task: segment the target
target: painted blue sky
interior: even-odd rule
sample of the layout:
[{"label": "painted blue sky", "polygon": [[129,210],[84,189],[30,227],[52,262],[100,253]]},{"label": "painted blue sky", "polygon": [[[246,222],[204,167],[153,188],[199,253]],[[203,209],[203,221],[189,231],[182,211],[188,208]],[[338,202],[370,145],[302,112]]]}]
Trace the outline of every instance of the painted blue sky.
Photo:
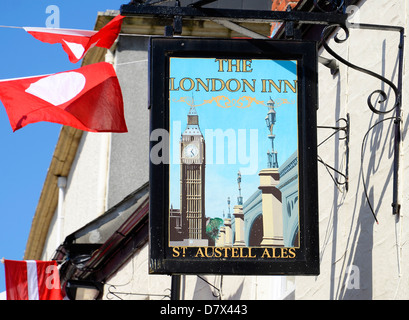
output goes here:
[{"label": "painted blue sky", "polygon": [[[57,142],[61,126],[57,124],[47,123],[38,123],[29,125],[13,133],[6,112],[0,102],[0,139],[2,154],[0,158],[0,258],[19,260],[23,258],[25,247],[32,221],[51,159]],[[48,74],[80,68],[81,62],[74,64],[69,62],[67,56],[60,45],[52,45],[43,43],[35,39],[20,28],[10,28],[11,26],[20,27],[46,27],[46,23],[54,24],[55,27],[65,28],[93,30],[98,11],[119,10],[121,5],[130,2],[125,0],[112,0],[84,1],[74,0],[66,1],[60,0],[46,1],[18,0],[20,1],[0,1],[0,39],[2,46],[0,53],[1,66],[0,71],[0,79],[5,79]],[[0,292],[5,291],[4,266],[0,263]]]},{"label": "painted blue sky", "polygon": [[[229,73],[226,61],[223,66],[223,72],[220,71],[220,62],[209,58],[191,58],[187,59],[171,58],[170,75],[173,79],[173,88],[170,92],[171,128],[171,194],[170,201],[174,208],[179,208],[179,170],[178,157],[173,154],[178,152],[180,135],[186,128],[187,115],[192,104],[196,105],[196,109],[199,117],[199,125],[206,142],[206,216],[213,217],[228,214],[227,197],[231,198],[231,213],[238,197],[237,174],[239,170],[242,174],[242,195],[244,201],[257,190],[259,183],[258,171],[267,167],[267,151],[272,149],[265,120],[268,110],[267,103],[271,97],[276,103],[277,121],[273,131],[276,136],[274,142],[280,165],[297,150],[297,129],[296,96],[288,87],[285,94],[283,79],[290,80],[291,85],[296,78],[296,61],[264,60],[252,60],[245,69],[252,72],[242,72],[244,66],[240,66],[240,73],[234,66]],[[212,80],[209,80],[209,91],[205,90],[202,85],[197,86],[196,78],[200,78],[207,85],[207,78],[221,79],[231,91],[226,88],[220,91],[211,91]],[[275,90],[263,92],[262,79],[272,79],[278,85],[282,79],[281,94]],[[212,136],[218,133],[226,134],[223,146]],[[215,89],[221,89],[221,81],[214,80]],[[248,85],[244,85],[242,79],[246,79],[254,88],[254,92]],[[223,96],[220,100],[211,99]]]}]

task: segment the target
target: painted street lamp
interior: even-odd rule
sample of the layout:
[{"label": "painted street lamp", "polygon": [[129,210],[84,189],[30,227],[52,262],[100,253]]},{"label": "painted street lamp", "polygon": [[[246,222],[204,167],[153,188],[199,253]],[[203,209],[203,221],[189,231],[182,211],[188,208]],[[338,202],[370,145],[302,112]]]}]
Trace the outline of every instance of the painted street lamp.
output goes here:
[{"label": "painted street lamp", "polygon": [[265,119],[268,130],[269,128],[269,133],[268,137],[271,141],[271,151],[269,150],[267,151],[268,161],[268,165],[267,163],[268,168],[278,168],[277,152],[274,149],[274,140],[275,136],[273,133],[273,129],[274,125],[276,122],[276,113],[274,109],[275,102],[270,98],[270,99],[267,103],[267,105],[269,109],[267,115]]}]

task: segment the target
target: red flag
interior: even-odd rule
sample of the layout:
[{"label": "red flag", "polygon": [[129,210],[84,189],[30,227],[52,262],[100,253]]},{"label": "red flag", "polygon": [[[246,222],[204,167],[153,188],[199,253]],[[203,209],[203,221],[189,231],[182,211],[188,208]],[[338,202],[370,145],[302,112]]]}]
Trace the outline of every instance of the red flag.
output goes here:
[{"label": "red flag", "polygon": [[24,261],[4,260],[5,270],[6,288],[7,300],[62,300],[63,297],[60,285],[60,281],[58,269],[56,261],[46,261],[28,260]]},{"label": "red flag", "polygon": [[114,18],[106,25],[98,31],[77,30],[73,29],[47,28],[23,27],[27,32],[40,41],[52,44],[59,43],[61,44],[64,50],[68,54],[70,62],[75,63],[82,59],[86,52],[91,48],[95,46],[109,49],[113,44],[117,37],[121,29],[122,23],[124,16],[119,15]]},{"label": "red flag", "polygon": [[28,124],[43,121],[53,122],[73,127],[82,130],[94,132],[127,132],[124,116],[122,93],[115,71],[111,64],[105,62],[101,62],[82,67],[78,69],[44,76],[4,80],[0,81],[0,99],[5,106],[13,132]]}]

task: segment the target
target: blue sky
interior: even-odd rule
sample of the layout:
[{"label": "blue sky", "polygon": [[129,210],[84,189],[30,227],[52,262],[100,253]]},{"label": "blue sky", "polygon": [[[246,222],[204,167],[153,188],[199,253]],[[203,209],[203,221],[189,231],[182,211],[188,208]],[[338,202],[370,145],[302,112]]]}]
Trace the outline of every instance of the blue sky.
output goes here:
[{"label": "blue sky", "polygon": [[[22,260],[32,221],[51,159],[57,142],[61,126],[57,124],[47,123],[41,123],[31,124],[13,133],[4,108],[0,101],[0,144],[2,152],[0,159],[0,258],[16,260]],[[119,10],[121,4],[127,4],[129,0],[88,0],[84,1],[72,0],[17,0],[19,1],[0,1],[0,39],[2,46],[0,53],[0,79],[4,79],[49,74],[79,68],[82,63],[73,64],[69,62],[67,56],[60,45],[52,45],[43,43],[35,39],[20,28],[7,28],[3,26],[30,27],[46,27],[46,23],[59,23],[60,28],[93,30],[98,12],[110,9]],[[0,263],[0,292],[5,291],[4,266]],[[59,17],[59,20],[52,20],[53,17]]]},{"label": "blue sky", "polygon": [[[257,190],[259,183],[258,171],[267,167],[267,151],[272,149],[265,120],[268,110],[267,103],[271,97],[276,103],[277,120],[272,133],[276,135],[274,143],[278,156],[279,165],[297,150],[297,128],[296,95],[290,89],[285,90],[283,80],[289,80],[292,85],[296,79],[296,62],[263,59],[248,61],[245,73],[242,63],[238,73],[235,66],[228,72],[228,63],[224,62],[223,71],[220,71],[220,62],[209,58],[193,59],[172,58],[170,66],[171,78],[175,79],[170,93],[171,107],[171,144],[171,185],[170,201],[174,208],[180,208],[179,183],[180,167],[173,156],[178,150],[180,135],[186,128],[187,115],[193,98],[199,118],[199,125],[206,142],[206,216],[210,217],[221,216],[228,213],[227,196],[231,199],[231,214],[237,202],[238,191],[237,174],[240,169],[242,176],[242,194],[244,202]],[[199,78],[207,85],[207,78],[222,79],[227,86],[229,79],[238,79],[230,81],[230,90],[212,91],[212,81],[209,80],[209,91],[204,90],[203,85],[192,84]],[[214,135],[217,128],[226,135],[223,146],[225,157],[217,158],[224,153],[216,148],[220,145]],[[263,91],[262,79],[274,81],[278,86],[281,79],[281,93],[274,89],[270,93],[267,85]],[[212,98],[222,96],[227,97],[219,100],[219,106],[215,101],[209,102]],[[244,85],[242,79],[246,79],[255,88],[250,90],[248,85]],[[216,80],[214,89],[221,89],[221,81]],[[257,100],[244,100],[246,96]],[[247,101],[253,101],[249,105]]]}]

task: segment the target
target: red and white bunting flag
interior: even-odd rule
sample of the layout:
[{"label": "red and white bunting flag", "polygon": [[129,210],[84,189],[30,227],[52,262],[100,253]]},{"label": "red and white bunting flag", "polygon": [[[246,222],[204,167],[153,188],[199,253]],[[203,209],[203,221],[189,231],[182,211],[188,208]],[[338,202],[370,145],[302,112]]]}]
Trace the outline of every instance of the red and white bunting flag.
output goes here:
[{"label": "red and white bunting flag", "polygon": [[60,43],[65,51],[68,55],[69,59],[72,63],[75,63],[82,59],[87,51],[91,48],[95,46],[109,49],[113,44],[117,37],[121,29],[122,23],[124,16],[119,15],[114,18],[106,25],[98,31],[92,31],[71,29],[49,28],[24,27],[24,30],[40,41],[52,44]]},{"label": "red and white bunting flag", "polygon": [[0,81],[0,99],[5,107],[13,132],[28,124],[43,121],[53,122],[73,127],[82,130],[94,132],[128,132],[124,116],[122,92],[113,66],[105,62],[100,62],[82,67],[78,69],[49,75],[5,80]]},{"label": "red and white bunting flag", "polygon": [[60,285],[60,281],[58,269],[56,261],[46,261],[28,260],[24,261],[4,260],[5,269],[6,289],[7,300],[62,300],[63,298],[62,291]]}]

